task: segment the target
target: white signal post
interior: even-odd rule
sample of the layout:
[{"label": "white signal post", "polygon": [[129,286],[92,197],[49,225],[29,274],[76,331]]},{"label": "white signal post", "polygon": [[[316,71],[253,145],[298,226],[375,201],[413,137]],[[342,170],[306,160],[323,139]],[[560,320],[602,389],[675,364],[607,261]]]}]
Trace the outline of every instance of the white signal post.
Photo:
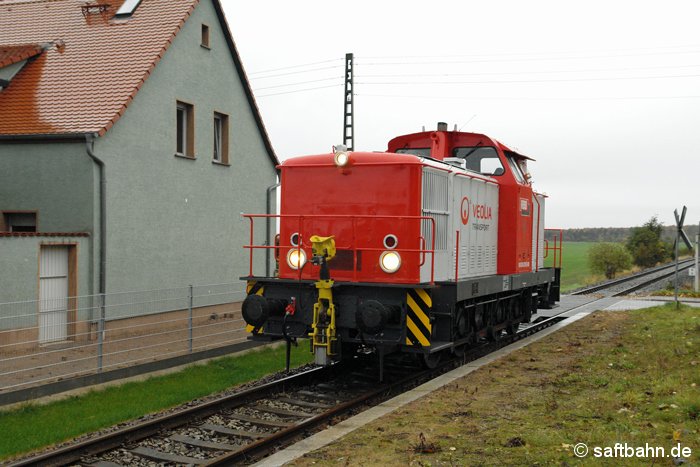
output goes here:
[{"label": "white signal post", "polygon": [[696,242],[695,255],[695,266],[694,289],[695,293],[700,291],[699,283],[700,285],[700,270],[698,269],[699,265],[700,245],[700,222],[698,228],[698,232],[695,238]]},{"label": "white signal post", "polygon": [[677,309],[680,307],[680,303],[678,299],[679,285],[679,244],[682,239],[689,251],[693,251],[693,246],[687,235],[683,230],[683,226],[687,210],[687,206],[683,206],[682,212],[680,217],[677,210],[674,210],[674,214],[677,228],[676,231],[675,254],[675,292],[674,297]]}]

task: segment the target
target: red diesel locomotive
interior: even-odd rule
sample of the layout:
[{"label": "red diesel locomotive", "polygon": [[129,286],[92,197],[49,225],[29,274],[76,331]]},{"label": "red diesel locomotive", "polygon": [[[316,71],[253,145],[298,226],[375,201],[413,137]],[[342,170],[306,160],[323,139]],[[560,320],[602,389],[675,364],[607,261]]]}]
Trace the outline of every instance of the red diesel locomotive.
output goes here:
[{"label": "red diesel locomotive", "polygon": [[[533,190],[526,162],[532,160],[481,134],[450,131],[441,122],[437,130],[400,136],[389,141],[387,153],[349,152],[336,148],[333,153],[292,158],[281,164],[281,214],[245,214],[250,221],[250,267],[242,313],[253,339],[308,338],[317,364],[351,357],[357,352],[376,352],[382,362],[385,354],[396,352],[416,353],[431,367],[446,352],[460,353],[481,338],[497,340],[503,331],[512,333],[540,307],[550,308],[559,298],[560,242],[551,247],[545,239],[544,219],[545,197]],[[269,230],[272,219],[279,222],[278,245],[255,244],[254,226],[264,219]],[[254,275],[254,253],[273,249],[279,265],[274,274]],[[555,249],[556,267],[544,267],[544,256]]]}]

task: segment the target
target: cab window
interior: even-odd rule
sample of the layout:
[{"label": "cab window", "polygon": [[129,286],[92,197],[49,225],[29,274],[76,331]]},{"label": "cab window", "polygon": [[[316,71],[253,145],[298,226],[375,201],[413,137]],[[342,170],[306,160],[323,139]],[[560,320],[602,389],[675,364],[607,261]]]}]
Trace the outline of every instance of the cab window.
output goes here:
[{"label": "cab window", "polygon": [[519,165],[513,156],[507,155],[506,157],[509,165],[516,179],[520,184],[526,184],[526,179]]},{"label": "cab window", "polygon": [[504,168],[498,156],[496,149],[492,147],[485,147],[477,146],[475,147],[458,147],[453,149],[453,157],[465,159],[467,169],[484,175],[495,176],[501,176],[504,172]]}]

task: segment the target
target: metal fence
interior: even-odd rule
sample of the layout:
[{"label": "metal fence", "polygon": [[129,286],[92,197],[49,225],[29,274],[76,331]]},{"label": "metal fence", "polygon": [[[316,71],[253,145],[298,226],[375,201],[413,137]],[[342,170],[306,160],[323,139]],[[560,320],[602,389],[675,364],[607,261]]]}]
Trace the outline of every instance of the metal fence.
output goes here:
[{"label": "metal fence", "polygon": [[240,312],[240,303],[245,296],[242,283],[200,285],[169,289],[62,298],[51,302],[35,300],[0,304],[0,393],[19,390],[63,380],[151,362],[246,341],[245,325]]}]

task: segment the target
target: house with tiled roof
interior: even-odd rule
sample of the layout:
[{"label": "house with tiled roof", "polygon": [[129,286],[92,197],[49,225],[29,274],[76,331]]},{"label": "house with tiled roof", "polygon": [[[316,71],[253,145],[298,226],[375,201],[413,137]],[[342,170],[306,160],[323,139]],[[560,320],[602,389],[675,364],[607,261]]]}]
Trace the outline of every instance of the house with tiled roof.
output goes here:
[{"label": "house with tiled roof", "polygon": [[[277,160],[218,0],[0,0],[0,265],[0,302],[37,299],[65,304],[65,296],[83,296],[233,282],[247,271],[247,256],[241,246],[247,239],[248,225],[240,220],[240,212],[265,212],[267,188],[275,185]],[[45,331],[44,341],[70,339],[72,315],[51,315],[51,307],[8,320],[0,315],[0,328],[34,326],[41,315],[61,329]]]}]

